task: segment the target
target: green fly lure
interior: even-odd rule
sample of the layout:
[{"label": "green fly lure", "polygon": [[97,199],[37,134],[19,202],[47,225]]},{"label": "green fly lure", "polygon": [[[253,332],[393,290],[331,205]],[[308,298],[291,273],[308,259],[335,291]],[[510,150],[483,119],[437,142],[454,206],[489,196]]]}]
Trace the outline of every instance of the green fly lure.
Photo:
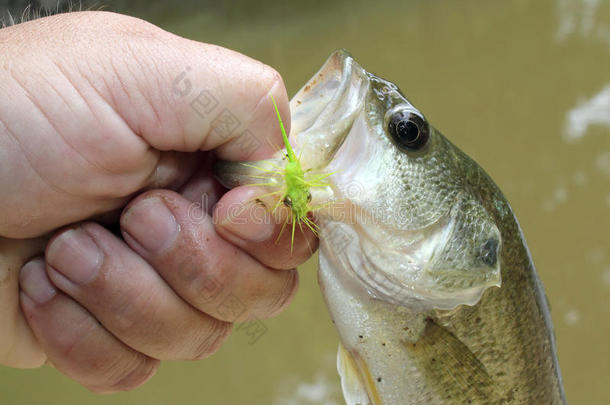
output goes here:
[{"label": "green fly lure", "polygon": [[[279,195],[279,199],[271,212],[275,212],[282,204],[290,210],[290,214],[285,221],[278,236],[277,241],[281,237],[287,225],[291,223],[291,253],[293,248],[296,226],[303,232],[303,224],[317,236],[318,227],[310,218],[309,214],[325,205],[312,206],[312,195],[310,189],[316,187],[328,188],[329,184],[323,180],[333,173],[314,174],[310,169],[304,170],[299,159],[295,153],[290,143],[277,105],[270,92],[270,96],[278,119],[286,152],[284,157],[287,161],[284,167],[274,164],[272,169],[256,168],[280,179],[280,182],[257,183],[252,185],[278,187],[277,190],[259,197]],[[253,176],[253,177],[270,179],[268,176]]]}]

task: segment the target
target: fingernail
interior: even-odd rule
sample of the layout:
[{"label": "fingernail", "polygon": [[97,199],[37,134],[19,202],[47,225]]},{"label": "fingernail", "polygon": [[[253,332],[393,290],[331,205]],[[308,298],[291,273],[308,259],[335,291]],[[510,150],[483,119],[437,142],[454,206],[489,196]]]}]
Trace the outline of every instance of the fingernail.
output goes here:
[{"label": "fingernail", "polygon": [[21,291],[36,303],[43,304],[51,300],[55,296],[57,292],[48,279],[45,269],[45,264],[43,259],[39,258],[40,259],[35,259],[25,264],[20,271],[19,280]]},{"label": "fingernail", "polygon": [[73,282],[80,285],[86,284],[96,276],[103,259],[103,255],[92,238],[86,231],[81,228],[76,228],[64,232],[53,241],[47,250],[46,260],[49,265]]},{"label": "fingernail", "polygon": [[122,229],[130,235],[139,244],[146,250],[153,253],[162,251],[171,245],[175,240],[179,231],[179,226],[173,214],[159,198],[155,197],[151,197],[137,203],[129,208],[121,218],[121,223]]},{"label": "fingernail", "polygon": [[256,202],[255,198],[259,191],[251,189],[240,195],[240,201],[232,203],[226,200],[222,206],[217,209],[216,216],[217,224],[232,234],[246,241],[257,242],[261,242],[270,238],[273,234],[275,230],[275,223],[272,219],[268,209],[264,204]]}]

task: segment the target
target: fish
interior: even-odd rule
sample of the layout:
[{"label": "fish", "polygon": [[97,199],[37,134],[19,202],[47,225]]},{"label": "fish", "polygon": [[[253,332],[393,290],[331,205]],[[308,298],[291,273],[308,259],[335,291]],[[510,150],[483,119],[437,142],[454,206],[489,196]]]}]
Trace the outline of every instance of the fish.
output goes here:
[{"label": "fish", "polygon": [[[311,190],[312,206],[321,207],[314,212],[320,242],[318,282],[340,340],[337,361],[343,394],[347,405],[484,404],[566,404],[548,301],[516,217],[500,189],[479,165],[444,137],[404,95],[395,84],[364,70],[346,50],[335,51],[318,71],[290,101],[291,121],[290,139],[305,171],[328,174],[326,186]],[[279,167],[286,162],[284,149],[268,160],[243,165],[233,162],[219,162],[215,167],[217,177],[226,187],[269,181],[282,181],[264,167]]]}]

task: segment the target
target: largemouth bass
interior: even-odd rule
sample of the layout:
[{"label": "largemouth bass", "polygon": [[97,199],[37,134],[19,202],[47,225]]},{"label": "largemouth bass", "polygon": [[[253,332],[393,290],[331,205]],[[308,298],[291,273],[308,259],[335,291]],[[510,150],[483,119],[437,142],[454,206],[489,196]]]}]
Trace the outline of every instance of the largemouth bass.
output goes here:
[{"label": "largemouth bass", "polygon": [[[468,404],[525,404],[546,405],[566,403],[556,352],[554,335],[545,293],[535,270],[519,224],[500,190],[483,170],[435,129],[392,83],[363,70],[345,51],[337,51],[291,101],[292,127],[290,137],[305,169],[328,174],[328,187],[311,190],[314,202],[324,207],[314,213],[320,229],[319,283],[340,339],[338,366],[347,405]],[[248,184],[270,172],[257,170],[270,162],[256,162],[250,165],[222,163],[217,167],[219,179],[226,185]],[[283,164],[282,151],[272,161],[275,166]]]}]

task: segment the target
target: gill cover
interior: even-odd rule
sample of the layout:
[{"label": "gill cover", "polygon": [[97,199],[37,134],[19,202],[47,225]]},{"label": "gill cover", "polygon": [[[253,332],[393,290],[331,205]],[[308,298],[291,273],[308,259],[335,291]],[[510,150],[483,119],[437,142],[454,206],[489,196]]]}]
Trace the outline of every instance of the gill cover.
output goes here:
[{"label": "gill cover", "polygon": [[[484,174],[481,169],[444,138],[404,96],[396,85],[365,71],[347,52],[342,50],[334,52],[322,67],[291,100],[291,141],[304,168],[333,174],[327,178],[330,186],[323,190],[312,190],[313,204],[324,207],[315,213],[320,227],[321,253],[334,268],[340,269],[359,283],[362,290],[372,297],[408,306],[447,309],[462,304],[474,305],[488,287],[500,285],[500,265],[501,237],[494,220],[482,204],[477,182]],[[270,167],[281,163],[282,151],[271,162],[255,162],[251,165],[220,163],[216,168],[223,185],[234,186],[250,182],[265,173],[253,172],[252,167]],[[410,143],[400,145],[387,126],[397,111],[425,132],[425,145]],[[410,131],[395,132],[410,138]]]},{"label": "gill cover", "polygon": [[[321,235],[322,255],[327,255],[330,262],[354,276],[372,297],[404,305],[446,309],[462,304],[474,305],[488,287],[500,285],[500,263],[501,237],[494,220],[482,202],[477,182],[484,174],[481,169],[444,138],[404,96],[396,85],[365,71],[345,51],[337,51],[295,97],[296,136],[306,159],[313,160],[310,155],[318,156],[317,164],[326,166],[326,171],[335,173],[328,178],[336,203],[317,217],[327,231]],[[309,105],[317,105],[319,109],[310,115],[314,108],[297,109]],[[350,241],[343,244],[337,238]],[[316,99],[326,100],[317,104]]]}]

